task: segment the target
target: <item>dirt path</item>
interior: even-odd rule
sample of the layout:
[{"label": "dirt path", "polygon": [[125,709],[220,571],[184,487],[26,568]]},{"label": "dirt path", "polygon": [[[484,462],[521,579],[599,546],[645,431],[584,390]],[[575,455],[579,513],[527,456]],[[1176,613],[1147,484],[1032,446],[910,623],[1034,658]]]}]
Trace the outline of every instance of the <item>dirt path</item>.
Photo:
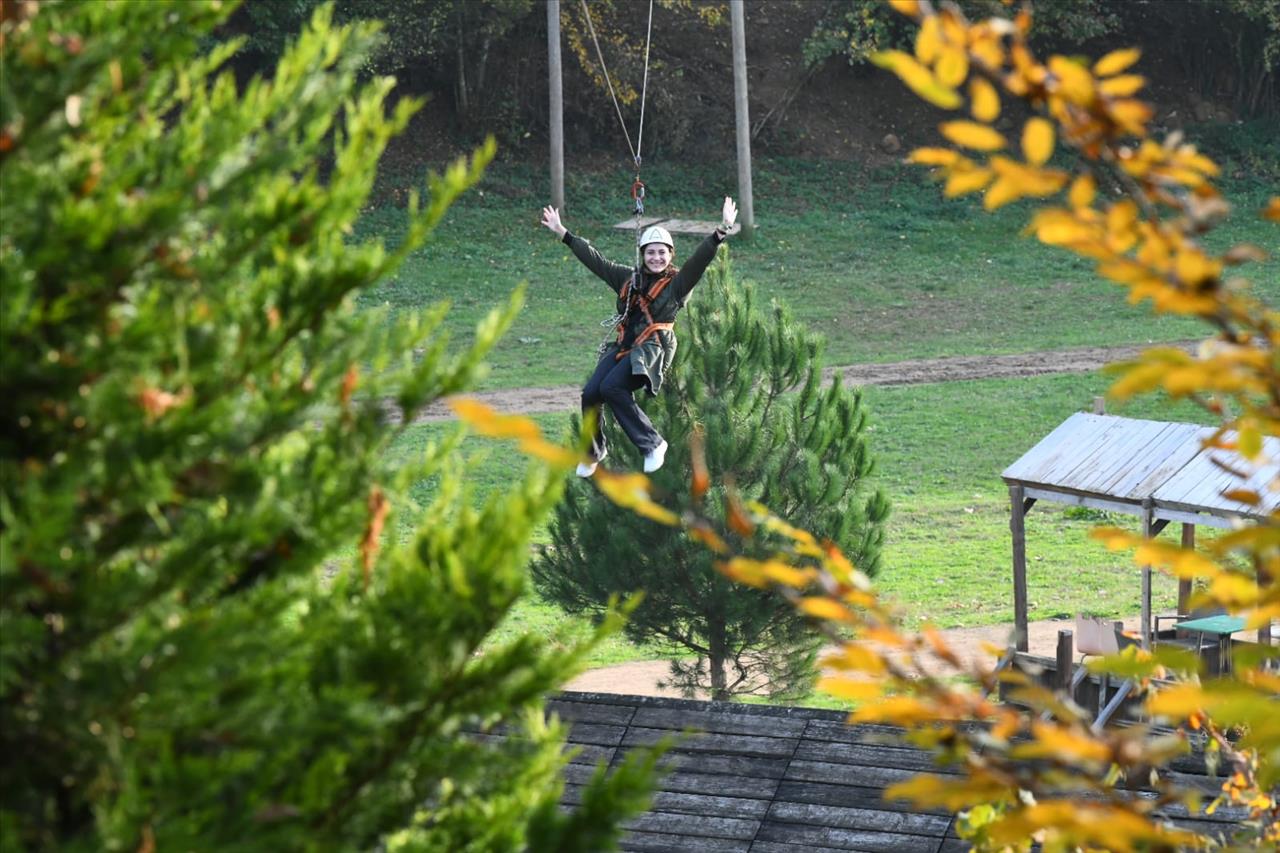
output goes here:
[{"label": "dirt path", "polygon": [[[680,692],[659,685],[669,676],[669,664],[664,660],[627,663],[588,671],[567,683],[563,689],[574,691],[640,695],[680,697]],[[1003,648],[1008,644],[1011,625],[995,625],[942,631],[949,646],[966,662],[982,659],[990,661],[991,657],[984,647],[984,643]],[[1029,653],[1051,658],[1055,656],[1058,630],[1074,628],[1073,620],[1042,620],[1028,623]],[[1135,616],[1123,620],[1126,630],[1137,631],[1140,618]]]},{"label": "dirt path", "polygon": [[[1096,370],[1107,364],[1132,358],[1145,349],[1146,345],[1108,347],[1086,347],[1006,355],[944,357],[831,368],[824,372],[828,378],[835,373],[841,374],[846,385],[860,386],[875,385],[885,386],[997,378],[1027,377],[1058,373],[1076,373]],[[532,414],[571,411],[577,408],[580,390],[576,385],[538,388],[509,389],[469,394],[502,414]],[[418,422],[444,421],[454,417],[443,399],[426,408],[417,418]],[[1190,350],[1194,343],[1184,342],[1169,344]]]}]

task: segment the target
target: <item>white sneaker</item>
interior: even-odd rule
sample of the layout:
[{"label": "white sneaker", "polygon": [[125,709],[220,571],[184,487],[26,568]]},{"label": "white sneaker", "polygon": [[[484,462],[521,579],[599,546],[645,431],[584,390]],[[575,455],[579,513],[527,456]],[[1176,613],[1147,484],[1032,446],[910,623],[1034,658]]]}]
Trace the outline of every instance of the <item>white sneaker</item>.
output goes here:
[{"label": "white sneaker", "polygon": [[590,478],[596,470],[600,461],[602,461],[607,455],[607,453],[598,459],[590,462],[579,463],[576,468],[576,473],[579,478]]},{"label": "white sneaker", "polygon": [[661,468],[664,463],[665,458],[665,454],[668,448],[667,442],[663,439],[660,444],[644,457],[643,469],[645,473],[651,473]]}]

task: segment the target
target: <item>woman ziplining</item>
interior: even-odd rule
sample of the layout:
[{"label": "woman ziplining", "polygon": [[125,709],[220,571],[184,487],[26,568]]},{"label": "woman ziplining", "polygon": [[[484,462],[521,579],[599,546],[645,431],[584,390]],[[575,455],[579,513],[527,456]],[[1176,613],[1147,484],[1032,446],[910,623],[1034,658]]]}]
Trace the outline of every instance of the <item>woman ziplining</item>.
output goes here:
[{"label": "woman ziplining", "polygon": [[600,345],[598,365],[582,390],[582,413],[595,413],[596,423],[588,459],[577,466],[578,477],[591,477],[608,452],[601,417],[605,403],[631,441],[644,455],[643,469],[648,474],[662,467],[668,445],[636,402],[633,393],[644,386],[651,396],[656,396],[676,351],[674,320],[736,220],[737,208],[731,197],[724,200],[720,225],[699,245],[682,269],[674,266],[674,244],[669,231],[654,224],[640,233],[646,186],[640,181],[641,154],[654,3],[650,0],[637,139],[633,146],[585,0],[581,0],[582,10],[636,170],[631,192],[636,220],[637,261],[634,267],[607,260],[587,241],[570,233],[562,224],[559,211],[552,205],[542,209],[542,224],[567,244],[582,263],[609,285],[617,295],[614,329],[617,337]]},{"label": "woman ziplining", "polygon": [[673,322],[737,219],[737,206],[729,196],[724,199],[720,225],[698,246],[681,269],[674,266],[674,243],[668,230],[655,225],[647,228],[637,240],[642,262],[635,268],[606,259],[586,240],[571,233],[562,223],[558,209],[548,205],[542,211],[542,223],[570,248],[578,259],[617,293],[615,339],[604,343],[595,369],[582,391],[582,413],[595,412],[597,420],[588,459],[577,467],[578,477],[590,477],[608,453],[600,416],[606,403],[623,430],[644,456],[644,472],[651,473],[662,466],[668,445],[632,396],[641,387],[656,397],[677,348]]}]

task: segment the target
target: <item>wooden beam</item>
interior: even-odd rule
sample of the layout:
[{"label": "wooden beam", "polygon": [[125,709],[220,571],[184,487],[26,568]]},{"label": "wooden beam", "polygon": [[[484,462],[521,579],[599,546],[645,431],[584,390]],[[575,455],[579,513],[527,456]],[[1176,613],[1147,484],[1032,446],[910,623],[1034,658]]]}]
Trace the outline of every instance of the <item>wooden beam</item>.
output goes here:
[{"label": "wooden beam", "polygon": [[1027,596],[1025,518],[1023,509],[1024,497],[1023,486],[1014,484],[1010,486],[1010,503],[1011,507],[1010,524],[1012,539],[1012,559],[1014,594],[1015,624],[1015,644],[1017,651],[1028,652],[1028,613]]},{"label": "wooden beam", "polygon": [[1030,498],[1045,500],[1049,502],[1075,506],[1080,506],[1122,513],[1130,515],[1141,515],[1142,511],[1141,505],[1133,503],[1081,495],[1039,487],[1029,486],[1022,486],[1024,494]]},{"label": "wooden beam", "polygon": [[1067,691],[1073,682],[1073,668],[1074,646],[1072,630],[1059,630],[1057,636],[1056,661],[1056,667],[1055,677],[1058,688]]},{"label": "wooden beam", "polygon": [[[1191,579],[1179,579],[1178,586],[1177,613],[1182,614],[1189,614],[1189,603],[1192,587]],[[1183,522],[1181,532],[1181,546],[1185,549],[1195,549],[1195,524]]]},{"label": "wooden beam", "polygon": [[[1141,625],[1142,647],[1149,650],[1152,645],[1152,568],[1148,565],[1144,565],[1141,570],[1142,574],[1141,607]],[[1152,538],[1154,525],[1153,512],[1153,501],[1149,498],[1144,501],[1142,521],[1143,525],[1143,536],[1148,539]]]}]

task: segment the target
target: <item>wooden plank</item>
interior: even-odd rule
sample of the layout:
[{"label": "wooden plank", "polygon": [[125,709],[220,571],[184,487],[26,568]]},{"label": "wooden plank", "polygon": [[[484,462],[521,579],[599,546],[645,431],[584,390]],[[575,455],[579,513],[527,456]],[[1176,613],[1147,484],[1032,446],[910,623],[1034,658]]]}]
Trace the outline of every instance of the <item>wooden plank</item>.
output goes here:
[{"label": "wooden plank", "polygon": [[[707,752],[766,757],[788,757],[794,749],[794,739],[770,737],[704,733],[680,735],[676,745],[681,752]],[[629,747],[653,744],[676,733],[666,729],[641,728],[632,726],[624,737],[623,745]]]},{"label": "wooden plank", "polygon": [[629,830],[684,836],[698,839],[697,844],[689,843],[689,847],[696,847],[703,838],[718,838],[750,841],[755,836],[761,821],[753,820],[651,811],[625,822],[622,827]]},{"label": "wooden plank", "polygon": [[[1165,422],[1152,422],[1152,427],[1132,430],[1109,449],[1108,455],[1113,464],[1103,467],[1081,480],[1080,489],[1104,494],[1115,495],[1114,485],[1127,482],[1139,483],[1164,461],[1168,454],[1181,444],[1180,437],[1186,432],[1183,425]],[[1147,495],[1138,495],[1138,500]]]},{"label": "wooden plank", "polygon": [[1141,463],[1133,466],[1122,477],[1114,478],[1099,485],[1099,490],[1118,497],[1141,500],[1148,496],[1165,481],[1182,467],[1194,454],[1194,448],[1187,443],[1193,441],[1198,431],[1194,425],[1188,424],[1171,423],[1151,446],[1145,450],[1145,456]]},{"label": "wooden plank", "polygon": [[848,848],[819,847],[808,844],[801,845],[758,840],[750,847],[751,853],[849,853]]},{"label": "wooden plank", "polygon": [[674,772],[663,776],[659,782],[661,789],[668,791],[718,795],[769,800],[773,798],[779,786],[779,779],[690,772]]},{"label": "wooden plank", "polygon": [[1091,418],[1098,417],[1082,413],[1077,413],[1070,416],[1003,471],[1001,476],[1007,479],[1028,480],[1030,473],[1042,464],[1044,459],[1056,452],[1059,445],[1083,429],[1082,424],[1089,423]]},{"label": "wooden plank", "polygon": [[563,698],[558,698],[547,701],[547,711],[556,713],[562,719],[568,721],[615,725],[629,725],[637,709],[634,705],[611,704],[589,701],[580,701]]},{"label": "wooden plank", "polygon": [[893,726],[870,724],[861,724],[853,725],[842,718],[841,720],[810,720],[804,732],[804,738],[810,740],[820,740],[851,743],[860,743],[890,745],[907,745],[904,739],[905,730]]},{"label": "wooden plank", "polygon": [[923,836],[913,836],[879,832],[766,821],[756,837],[758,841],[778,842],[801,845],[817,845],[843,850],[855,850],[870,853],[920,853],[934,850],[940,843],[942,839]]},{"label": "wooden plank", "polygon": [[[655,224],[665,223],[668,218],[657,216],[641,216],[639,219],[639,227],[643,229]],[[614,230],[629,231],[633,231],[637,228],[636,221],[636,217],[632,216],[631,218],[617,223],[612,226]]]},{"label": "wooden plank", "polygon": [[671,751],[663,758],[661,764],[665,768],[710,774],[717,774],[764,779],[781,779],[787,771],[788,759],[750,757],[752,756],[686,753]]},{"label": "wooden plank", "polygon": [[938,769],[931,754],[916,748],[806,741],[802,741],[796,748],[793,760],[819,761],[860,766],[886,767],[917,771]]},{"label": "wooden plank", "polygon": [[[790,763],[783,778],[788,781],[820,782],[834,784],[848,784],[855,781],[862,786],[882,788],[918,776],[920,771],[899,768],[864,766],[854,767],[850,765],[829,762],[796,760]],[[937,775],[955,775],[941,773]]]},{"label": "wooden plank", "polygon": [[779,801],[898,811],[909,811],[926,814],[951,815],[943,808],[922,808],[907,800],[884,800],[884,788],[862,786],[855,784],[835,784],[784,780],[778,784],[775,799]]},{"label": "wooden plank", "polygon": [[[761,819],[769,812],[770,800],[687,793],[661,790],[654,793],[651,807],[651,811],[757,820]],[[665,789],[665,785],[659,781],[660,786]]]},{"label": "wooden plank", "polygon": [[1071,506],[1079,506],[1132,515],[1141,515],[1141,502],[1127,502],[1116,499],[1082,495],[1065,490],[1028,486],[1024,486],[1024,495],[1033,499]]},{"label": "wooden plank", "polygon": [[[624,834],[619,843],[620,849],[624,851],[636,851],[644,853],[687,853],[693,848],[687,836],[662,833],[632,831]],[[699,838],[695,849],[709,853],[744,853],[752,849],[750,841],[710,838]]]},{"label": "wooden plank", "polygon": [[642,707],[637,709],[632,724],[637,727],[668,729],[677,732],[690,729],[705,733],[794,738],[803,734],[808,720],[777,716],[728,712],[709,710],[700,711],[684,709]]},{"label": "wooden plank", "polygon": [[942,843],[935,853],[970,853],[972,846],[970,842],[957,838],[947,838]]},{"label": "wooden plank", "polygon": [[608,746],[616,746],[620,744],[627,729],[625,726],[603,725],[575,722],[571,724],[567,738],[568,742],[576,744],[590,744]]},{"label": "wooden plank", "polygon": [[1036,447],[1023,456],[1027,463],[1013,478],[1042,483],[1053,483],[1050,477],[1053,470],[1072,463],[1083,455],[1084,451],[1099,439],[1099,435],[1117,420],[1112,416],[1078,413],[1069,418],[1059,429],[1067,429],[1048,452],[1036,455]]},{"label": "wooden plank", "polygon": [[575,744],[566,744],[564,751],[574,753],[569,760],[573,764],[595,765],[601,763],[607,763],[611,762],[616,752],[616,748],[590,744],[579,745]]},{"label": "wooden plank", "polygon": [[1128,429],[1132,428],[1124,419],[1107,416],[1107,422],[1068,447],[1069,452],[1059,455],[1052,464],[1041,469],[1039,482],[1076,488],[1076,480],[1083,477],[1082,471],[1090,470],[1096,458],[1110,442],[1116,440]]},{"label": "wooden plank", "polygon": [[768,822],[785,822],[850,829],[865,829],[879,832],[940,838],[945,835],[951,821],[951,815],[935,815],[880,809],[853,808],[801,803],[775,802],[768,812]]},{"label": "wooden plank", "polygon": [[[672,218],[661,221],[661,225],[674,235],[681,234],[704,237],[712,233],[719,225],[719,221],[710,221],[679,219]],[[740,223],[735,223],[727,234],[731,235],[739,233],[741,229]],[[634,229],[634,218],[631,225]]]},{"label": "wooden plank", "polygon": [[1124,420],[1119,423],[1090,454],[1077,460],[1077,465],[1060,478],[1058,482],[1069,483],[1075,489],[1086,492],[1098,491],[1096,484],[1104,480],[1122,477],[1133,468],[1142,455],[1142,451],[1150,446],[1166,428],[1166,422],[1138,420]]}]

